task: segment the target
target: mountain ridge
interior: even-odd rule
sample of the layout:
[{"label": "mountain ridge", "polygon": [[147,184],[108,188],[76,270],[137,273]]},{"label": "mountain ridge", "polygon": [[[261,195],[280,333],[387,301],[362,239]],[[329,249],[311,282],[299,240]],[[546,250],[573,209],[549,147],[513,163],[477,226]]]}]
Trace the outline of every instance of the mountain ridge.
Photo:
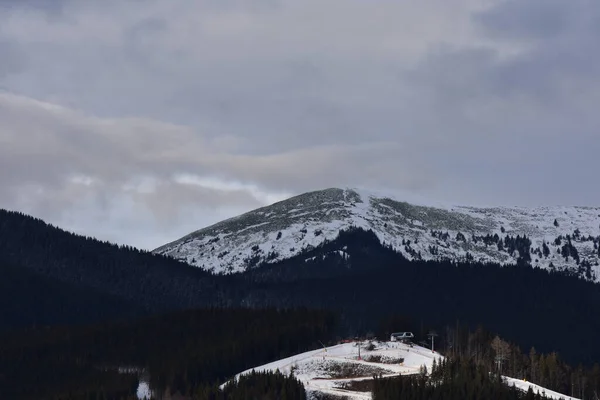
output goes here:
[{"label": "mountain ridge", "polygon": [[330,188],[306,193],[257,209],[198,230],[154,250],[155,253],[172,257],[217,274],[228,274],[242,272],[262,264],[272,263],[293,257],[336,238],[340,231],[354,227],[374,231],[381,243],[389,245],[410,260],[446,260],[499,263],[504,265],[522,263],[541,268],[572,272],[585,279],[598,282],[600,278],[600,207],[558,206],[528,207],[472,207],[466,206],[411,204],[365,190]]},{"label": "mountain ridge", "polygon": [[[224,300],[218,287],[218,278],[209,273],[172,259],[124,245],[118,245],[70,232],[23,213],[0,209],[0,270],[4,287],[9,291],[0,297],[9,301],[5,305],[7,312],[14,317],[0,324],[10,327],[15,321],[52,323],[73,320],[99,321],[114,316],[122,316],[127,309],[132,310],[125,315],[144,315],[155,312],[164,312],[176,309],[214,305]],[[57,304],[52,314],[45,311],[48,305],[42,301],[34,302],[32,298],[43,298],[45,294],[53,296],[51,304]],[[81,304],[90,304],[87,314]],[[21,318],[20,310],[30,310],[23,313],[26,318]],[[16,291],[12,299],[7,296]]]}]

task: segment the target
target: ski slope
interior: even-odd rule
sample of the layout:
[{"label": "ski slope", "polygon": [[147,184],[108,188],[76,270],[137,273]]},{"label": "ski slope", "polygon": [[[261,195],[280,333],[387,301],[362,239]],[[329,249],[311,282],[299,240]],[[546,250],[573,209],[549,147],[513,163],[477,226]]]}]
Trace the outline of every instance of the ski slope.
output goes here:
[{"label": "ski slope", "polygon": [[[418,374],[423,365],[430,371],[434,360],[443,358],[440,354],[419,346],[413,346],[396,342],[363,341],[359,342],[345,343],[334,346],[306,352],[247,370],[236,375],[233,379],[237,379],[241,375],[249,373],[253,370],[257,372],[272,371],[279,371],[286,375],[293,371],[295,377],[303,383],[309,399],[314,398],[316,394],[321,393],[346,396],[352,399],[371,399],[371,393],[345,389],[344,385],[353,382],[372,379],[374,375],[389,377],[393,376]],[[374,348],[368,347],[371,342]],[[359,343],[360,345],[360,360],[359,357]]]},{"label": "ski slope", "polygon": [[[235,376],[233,381],[242,375],[253,372],[278,371],[286,375],[292,373],[304,385],[308,399],[317,399],[319,394],[330,394],[358,400],[371,400],[371,392],[356,390],[346,387],[349,383],[372,380],[374,375],[385,377],[418,374],[424,365],[429,373],[432,368],[433,361],[440,362],[444,357],[438,353],[416,345],[405,344],[397,342],[362,341],[358,342],[345,343],[306,352],[243,371]],[[535,393],[539,393],[551,399],[558,400],[579,400],[526,381],[509,377],[503,376],[506,384],[517,388],[526,392],[531,387]]]}]

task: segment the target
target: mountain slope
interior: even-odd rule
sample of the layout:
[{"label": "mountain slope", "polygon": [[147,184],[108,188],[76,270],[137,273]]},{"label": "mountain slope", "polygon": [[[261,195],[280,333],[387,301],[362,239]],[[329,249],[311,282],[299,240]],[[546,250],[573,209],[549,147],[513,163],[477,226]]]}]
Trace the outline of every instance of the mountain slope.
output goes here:
[{"label": "mountain slope", "polygon": [[339,315],[341,335],[355,335],[369,331],[391,316],[399,315],[406,319],[397,330],[411,330],[418,333],[424,324],[443,330],[459,321],[474,329],[480,324],[525,349],[535,346],[537,351],[548,352],[557,351],[569,362],[592,363],[600,358],[600,348],[596,339],[600,330],[600,285],[576,277],[537,268],[430,261],[410,261],[388,247],[382,246],[374,233],[358,229],[342,233],[336,240],[305,254],[244,272],[223,277],[233,281],[244,281],[249,290],[241,293],[240,304],[251,308],[272,307],[303,307],[332,310]]},{"label": "mountain slope", "polygon": [[156,254],[166,255],[219,274],[241,272],[263,263],[272,263],[293,257],[336,238],[340,231],[355,227],[373,231],[381,241],[412,260],[448,260],[506,264],[524,263],[536,267],[569,271],[588,280],[600,281],[600,207],[539,207],[535,208],[513,207],[480,208],[459,206],[437,206],[415,205],[360,190],[332,188],[303,194],[207,227],[154,250]]},{"label": "mountain slope", "polygon": [[[13,288],[28,283],[23,289],[23,293],[39,290],[36,295],[41,300],[37,304],[30,301],[22,303],[29,317],[36,315],[46,315],[44,306],[56,301],[57,307],[64,307],[52,314],[61,318],[41,318],[40,323],[69,323],[73,308],[67,304],[93,304],[94,308],[87,311],[91,319],[95,311],[104,310],[96,315],[101,319],[123,315],[121,305],[126,304],[137,313],[159,312],[177,309],[215,305],[223,300],[218,287],[218,278],[206,272],[169,258],[142,251],[126,246],[120,246],[67,232],[29,216],[0,209],[0,267],[6,270],[2,277],[4,286]],[[14,312],[16,321],[19,311],[18,303],[9,302],[6,307]],[[85,310],[81,310],[76,319],[85,315]],[[55,296],[66,293],[63,301]],[[43,302],[44,294],[51,298]]]},{"label": "mountain slope", "polygon": [[88,323],[120,318],[129,318],[136,315],[140,315],[144,310],[122,299],[92,290],[45,277],[25,268],[9,265],[4,263],[0,254],[0,316],[0,331],[9,328],[23,327]]}]

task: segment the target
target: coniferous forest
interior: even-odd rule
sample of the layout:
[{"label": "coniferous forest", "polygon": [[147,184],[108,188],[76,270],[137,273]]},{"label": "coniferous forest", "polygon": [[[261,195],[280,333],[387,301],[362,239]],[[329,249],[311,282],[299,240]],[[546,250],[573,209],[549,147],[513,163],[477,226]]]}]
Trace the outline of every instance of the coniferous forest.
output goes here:
[{"label": "coniferous forest", "polygon": [[[454,359],[468,360],[484,370],[495,371],[495,356],[503,355],[502,373],[582,398],[590,398],[600,391],[600,346],[597,341],[600,331],[600,286],[565,274],[523,267],[443,262],[409,262],[398,253],[380,243],[373,233],[359,230],[341,232],[339,238],[298,257],[231,276],[215,276],[180,262],[135,249],[68,233],[29,216],[0,210],[0,398],[22,399],[66,399],[133,398],[140,376],[147,376],[155,393],[193,398],[240,398],[273,386],[274,398],[300,396],[294,377],[259,374],[230,388],[227,395],[216,386],[242,370],[340,339],[371,334],[383,339],[398,330],[413,331],[421,342],[433,328],[438,334],[436,348]],[[342,257],[335,251],[345,247],[350,257]],[[418,380],[409,384],[418,387]]]},{"label": "coniferous forest", "polygon": [[278,372],[273,373],[271,372],[257,373],[253,371],[251,373],[240,377],[236,382],[226,385],[223,391],[210,395],[211,400],[233,400],[262,399],[266,398],[273,399],[306,400],[306,394],[302,383],[292,376],[286,376]]},{"label": "coniferous forest", "polygon": [[538,393],[534,394],[531,389],[526,393],[504,383],[499,375],[491,375],[489,371],[469,359],[459,359],[445,360],[433,367],[429,377],[423,375],[398,378],[374,379],[373,390],[373,400],[423,400],[442,399],[446,400],[481,399],[508,400],[539,400],[547,398]]},{"label": "coniferous forest", "polygon": [[473,330],[466,326],[458,324],[452,327],[448,326],[440,331],[436,347],[449,359],[460,364],[469,363],[486,371],[532,382],[551,390],[578,398],[595,398],[596,394],[600,392],[600,366],[597,362],[589,366],[578,364],[572,365],[565,361],[557,352],[543,353],[538,351],[535,347],[524,349],[515,344],[505,340],[481,326]]},{"label": "coniferous forest", "polygon": [[[0,342],[0,397],[14,399],[134,399],[139,375],[147,375],[154,393],[168,395],[178,395],[201,399],[218,392],[215,384],[224,382],[236,373],[261,364],[311,349],[319,345],[319,340],[332,335],[335,320],[330,313],[307,310],[281,311],[273,310],[208,309],[178,312],[127,322],[76,327],[55,327],[35,328],[13,334],[5,334]],[[246,384],[254,390],[261,385],[273,388],[275,392],[285,390],[293,399],[298,392],[297,383],[284,377],[265,374],[241,381],[227,390],[233,398],[243,398]],[[118,373],[129,369],[131,373]]]}]

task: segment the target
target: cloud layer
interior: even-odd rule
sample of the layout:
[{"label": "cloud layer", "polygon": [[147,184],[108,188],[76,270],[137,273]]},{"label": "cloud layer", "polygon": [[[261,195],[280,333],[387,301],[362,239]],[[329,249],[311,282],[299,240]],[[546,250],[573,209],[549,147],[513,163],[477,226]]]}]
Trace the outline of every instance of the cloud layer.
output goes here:
[{"label": "cloud layer", "polygon": [[597,157],[600,152],[600,117],[596,110],[600,95],[600,54],[595,50],[600,34],[600,4],[586,0],[560,1],[474,0],[418,2],[338,0],[276,1],[116,1],[96,2],[1,1],[0,7],[0,207],[23,210],[83,233],[150,248],[218,220],[300,192],[332,186],[359,186],[390,191],[410,191],[444,201],[467,204],[565,204],[598,205]]}]

